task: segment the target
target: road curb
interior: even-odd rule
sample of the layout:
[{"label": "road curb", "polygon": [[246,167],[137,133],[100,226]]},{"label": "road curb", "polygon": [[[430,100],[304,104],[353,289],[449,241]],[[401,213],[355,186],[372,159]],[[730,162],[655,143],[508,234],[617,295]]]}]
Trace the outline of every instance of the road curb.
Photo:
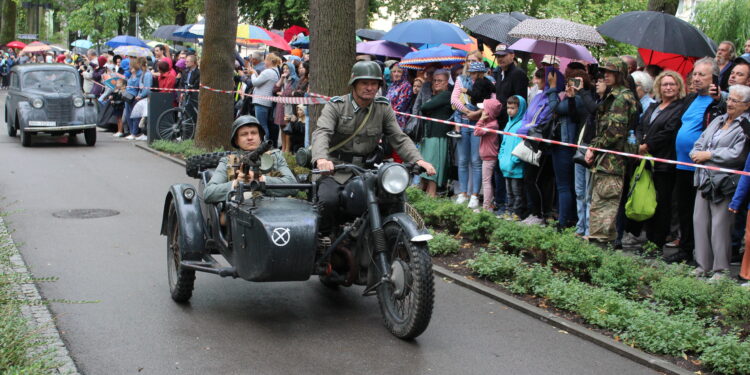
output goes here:
[{"label": "road curb", "polygon": [[628,346],[603,335],[532,305],[512,296],[486,286],[450,271],[440,266],[433,265],[433,271],[439,276],[449,279],[456,284],[483,295],[523,313],[588,341],[640,364],[665,374],[682,375],[692,375],[692,372],[679,367],[672,363]]},{"label": "road curb", "polygon": [[[449,279],[456,284],[504,304],[516,310],[583,339],[640,364],[665,374],[678,375],[693,375],[693,372],[683,369],[668,361],[661,359],[625,345],[597,332],[591,330],[511,296],[466,278],[437,265],[433,265],[433,270],[438,276]],[[145,145],[137,143],[134,146],[185,167],[185,162],[168,154],[153,149]]]},{"label": "road curb", "polygon": [[[43,347],[39,348],[41,352],[48,350],[54,353],[54,359],[60,366],[53,370],[55,374],[78,375],[79,372],[61,336],[50,311],[40,294],[37,285],[32,281],[23,283],[18,286],[18,291],[22,299],[29,302],[28,306],[23,304],[20,309],[24,317],[38,334],[48,340],[47,344]],[[33,276],[29,270],[8,229],[0,215],[0,234],[7,235],[8,241],[3,245],[7,245],[11,252],[10,259],[11,263],[10,270],[0,266],[0,274],[13,275],[21,275],[33,281]]]}]

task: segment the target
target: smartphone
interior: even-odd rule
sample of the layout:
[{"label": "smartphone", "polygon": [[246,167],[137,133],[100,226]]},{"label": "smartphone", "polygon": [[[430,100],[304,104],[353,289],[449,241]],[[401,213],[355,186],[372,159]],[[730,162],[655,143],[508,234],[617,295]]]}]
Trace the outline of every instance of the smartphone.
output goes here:
[{"label": "smartphone", "polygon": [[717,89],[721,89],[719,87],[719,76],[717,75],[712,75],[713,83],[716,87]]},{"label": "smartphone", "polygon": [[583,80],[579,77],[572,77],[574,78],[569,78],[567,81],[568,85],[574,88],[577,88],[582,87]]}]

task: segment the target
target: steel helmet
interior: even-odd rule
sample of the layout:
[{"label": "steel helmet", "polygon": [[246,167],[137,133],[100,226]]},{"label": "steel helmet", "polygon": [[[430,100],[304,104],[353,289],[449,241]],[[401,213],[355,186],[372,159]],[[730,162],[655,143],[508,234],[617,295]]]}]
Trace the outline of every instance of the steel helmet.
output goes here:
[{"label": "steel helmet", "polygon": [[372,61],[359,61],[353,65],[352,70],[351,77],[349,81],[348,85],[351,86],[359,79],[367,79],[378,80],[382,86],[383,82],[383,73],[380,67],[376,62]]},{"label": "steel helmet", "polygon": [[239,117],[232,123],[231,144],[234,148],[239,148],[235,141],[235,137],[239,129],[244,126],[253,126],[257,127],[260,135],[261,139],[265,138],[265,132],[263,128],[257,118],[251,115],[244,115]]}]

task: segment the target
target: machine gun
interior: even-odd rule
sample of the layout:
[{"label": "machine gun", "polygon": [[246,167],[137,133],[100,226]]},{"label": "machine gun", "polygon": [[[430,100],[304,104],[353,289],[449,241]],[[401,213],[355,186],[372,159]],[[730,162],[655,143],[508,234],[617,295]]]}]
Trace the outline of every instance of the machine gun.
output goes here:
[{"label": "machine gun", "polygon": [[240,170],[247,175],[252,170],[254,175],[258,175],[260,173],[266,173],[273,167],[273,160],[271,156],[266,154],[273,146],[270,141],[264,141],[258,148],[252,151],[240,151],[239,159],[240,165]]}]

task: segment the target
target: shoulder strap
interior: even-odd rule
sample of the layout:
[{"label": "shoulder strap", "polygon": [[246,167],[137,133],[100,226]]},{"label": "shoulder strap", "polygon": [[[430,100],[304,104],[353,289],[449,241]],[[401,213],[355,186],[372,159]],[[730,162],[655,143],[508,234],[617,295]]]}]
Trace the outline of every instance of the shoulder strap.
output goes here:
[{"label": "shoulder strap", "polygon": [[372,108],[373,104],[371,104],[367,114],[363,120],[353,134],[338,144],[329,149],[329,153],[334,151],[342,147],[350,141],[357,135],[358,135],[365,126],[369,118],[371,113],[376,109]]}]

